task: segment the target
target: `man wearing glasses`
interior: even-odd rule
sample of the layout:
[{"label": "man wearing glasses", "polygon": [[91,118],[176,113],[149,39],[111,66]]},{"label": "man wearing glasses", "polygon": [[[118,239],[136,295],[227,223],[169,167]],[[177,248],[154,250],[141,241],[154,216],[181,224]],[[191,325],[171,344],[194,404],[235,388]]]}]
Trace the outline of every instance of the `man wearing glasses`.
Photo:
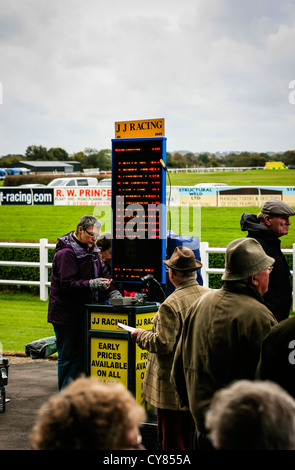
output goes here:
[{"label": "man wearing glasses", "polygon": [[197,430],[196,449],[208,449],[212,448],[208,438],[204,420],[207,409],[215,392],[234,381],[242,379],[254,380],[259,362],[261,349],[263,340],[277,322],[272,313],[265,305],[262,297],[267,290],[270,272],[274,262],[273,258],[266,255],[259,242],[255,239],[246,237],[232,241],[227,247],[225,257],[225,270],[222,278],[223,284],[221,289],[214,290],[202,296],[191,305],[183,324],[182,333],[175,352],[171,375],[171,379],[179,396],[181,404],[188,407],[195,421]]},{"label": "man wearing glasses", "polygon": [[294,211],[289,205],[284,202],[274,198],[270,198],[263,206],[260,213],[257,215],[246,213],[243,214],[240,222],[242,231],[248,231],[248,237],[255,238],[262,246],[267,255],[272,256],[275,260],[272,272],[270,276],[268,290],[264,297],[266,303],[278,321],[279,322],[289,317],[292,299],[292,293],[290,279],[291,274],[285,257],[281,250],[280,246],[281,242],[279,238],[288,234],[290,223],[289,217],[295,215]]},{"label": "man wearing glasses", "polygon": [[121,296],[120,292],[116,290],[105,265],[100,259],[99,252],[96,242],[100,233],[101,223],[95,216],[85,215],[80,220],[75,230],[59,238],[55,247],[56,252],[52,262],[51,283],[48,316],[48,322],[52,323],[55,331],[58,356],[58,383],[60,391],[72,379],[77,377],[84,372],[84,339],[83,334],[84,328],[84,307],[85,303],[102,302],[108,299]]}]

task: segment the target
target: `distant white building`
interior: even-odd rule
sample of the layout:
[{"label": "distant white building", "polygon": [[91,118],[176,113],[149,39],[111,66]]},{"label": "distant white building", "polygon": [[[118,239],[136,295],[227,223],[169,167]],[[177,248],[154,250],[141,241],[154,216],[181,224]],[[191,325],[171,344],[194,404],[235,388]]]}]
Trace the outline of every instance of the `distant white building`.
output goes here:
[{"label": "distant white building", "polygon": [[21,167],[30,169],[30,171],[34,173],[49,172],[57,172],[72,173],[76,171],[80,171],[81,166],[80,162],[74,161],[69,162],[59,161],[20,161],[15,164],[18,168],[22,168]]}]

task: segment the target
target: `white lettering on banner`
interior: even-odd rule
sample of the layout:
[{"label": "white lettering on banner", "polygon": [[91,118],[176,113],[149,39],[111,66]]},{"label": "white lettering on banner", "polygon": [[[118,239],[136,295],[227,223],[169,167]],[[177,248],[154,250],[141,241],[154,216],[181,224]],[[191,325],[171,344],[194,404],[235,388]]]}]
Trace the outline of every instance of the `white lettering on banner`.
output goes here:
[{"label": "white lettering on banner", "polygon": [[40,188],[28,189],[27,188],[22,190],[17,187],[2,187],[0,190],[0,205],[32,205],[37,204],[41,205],[44,204],[49,205],[53,204],[53,198],[52,189],[44,189]]}]

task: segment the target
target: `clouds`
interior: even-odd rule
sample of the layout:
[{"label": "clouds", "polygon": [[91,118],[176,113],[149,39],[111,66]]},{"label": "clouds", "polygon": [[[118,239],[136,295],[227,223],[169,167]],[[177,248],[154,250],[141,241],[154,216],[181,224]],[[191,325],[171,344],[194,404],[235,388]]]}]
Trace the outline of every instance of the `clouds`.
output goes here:
[{"label": "clouds", "polygon": [[114,121],[160,117],[165,117],[168,150],[187,149],[193,151],[241,150],[274,151],[294,148],[295,107],[289,103],[289,82],[294,79],[295,27],[295,8],[289,1],[263,0],[256,1],[228,0],[161,0],[145,2],[110,0],[61,1],[29,0],[0,0],[0,80],[3,85],[3,103],[0,107],[0,156],[9,153],[24,153],[28,145],[36,144],[48,147],[61,146],[70,153],[82,150],[86,147],[107,148],[114,136]]}]

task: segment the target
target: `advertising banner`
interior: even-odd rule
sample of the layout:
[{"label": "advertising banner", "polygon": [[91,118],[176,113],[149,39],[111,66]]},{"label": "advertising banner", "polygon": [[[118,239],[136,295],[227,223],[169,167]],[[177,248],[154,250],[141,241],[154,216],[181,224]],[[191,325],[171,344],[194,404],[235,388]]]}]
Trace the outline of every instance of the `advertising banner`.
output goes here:
[{"label": "advertising banner", "polygon": [[11,187],[10,187],[2,187],[0,190],[0,205],[54,205],[54,199],[53,188],[42,187],[38,188]]},{"label": "advertising banner", "polygon": [[104,381],[118,381],[124,384],[127,389],[128,385],[128,340],[120,339],[91,337],[91,376],[98,378]]},{"label": "advertising banner", "polygon": [[131,121],[115,122],[115,139],[125,138],[124,139],[130,138],[135,139],[157,137],[164,137],[165,133],[164,126],[164,118],[158,119],[152,119]]},{"label": "advertising banner", "polygon": [[139,306],[129,306],[116,308],[111,306],[93,304],[88,306],[87,313],[87,362],[86,369],[91,376],[103,381],[113,381],[123,383],[129,390],[133,392],[138,403],[142,406],[148,407],[142,396],[142,390],[143,380],[147,362],[148,352],[141,349],[131,340],[129,332],[122,329],[122,325],[117,326],[118,323],[131,327],[141,328],[147,330],[152,330],[153,323],[153,319],[157,311],[157,305]]},{"label": "advertising banner", "polygon": [[[171,186],[166,188],[166,203],[169,203],[171,207],[189,206],[214,207],[237,207],[256,206],[261,207],[270,198],[276,198],[285,202],[291,206],[295,207],[295,186],[287,187],[255,187],[217,187]],[[103,187],[83,187],[71,188],[67,187],[51,188],[44,187],[36,188],[14,187],[0,187],[0,205],[60,205],[91,206],[111,206],[111,188]]]},{"label": "advertising banner", "polygon": [[187,186],[178,188],[178,198],[176,197],[174,188],[174,195],[171,205],[174,205],[173,201],[177,201],[179,206],[186,205],[198,205],[204,207],[237,207],[256,206],[260,207],[270,198],[276,198],[283,201],[292,206],[295,206],[295,187],[232,187],[228,186],[224,187],[193,187]]},{"label": "advertising banner", "polygon": [[94,187],[65,187],[55,188],[54,199],[54,205],[71,205],[80,206],[84,205],[88,206],[105,205],[111,205],[111,188],[103,187]]}]

